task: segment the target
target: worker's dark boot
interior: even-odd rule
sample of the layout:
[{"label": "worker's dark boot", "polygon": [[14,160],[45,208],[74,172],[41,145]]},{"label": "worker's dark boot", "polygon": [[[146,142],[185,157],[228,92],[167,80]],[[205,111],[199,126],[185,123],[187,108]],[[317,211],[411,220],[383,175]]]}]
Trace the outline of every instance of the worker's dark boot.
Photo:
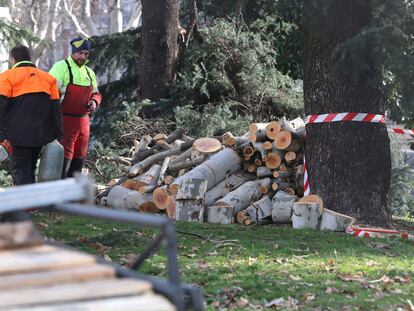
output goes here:
[{"label": "worker's dark boot", "polygon": [[73,177],[74,173],[79,172],[79,174],[82,170],[85,160],[85,158],[73,158],[71,163],[70,168],[67,174],[67,177]]},{"label": "worker's dark boot", "polygon": [[68,177],[68,173],[71,166],[72,160],[70,159],[64,158],[64,161],[62,173],[62,179],[66,179],[64,178]]}]

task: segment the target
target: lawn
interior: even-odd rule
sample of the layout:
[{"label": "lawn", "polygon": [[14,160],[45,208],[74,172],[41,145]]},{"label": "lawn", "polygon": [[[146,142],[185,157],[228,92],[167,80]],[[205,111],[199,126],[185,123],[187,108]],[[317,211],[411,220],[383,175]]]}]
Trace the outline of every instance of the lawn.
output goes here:
[{"label": "lawn", "polygon": [[[246,227],[239,225],[219,225],[192,223],[177,223],[177,235],[179,247],[179,259],[182,279],[186,282],[198,284],[204,291],[208,310],[261,310],[267,303],[278,309],[321,310],[414,310],[414,243],[397,238],[383,239],[361,239],[342,233],[321,232],[304,230],[295,230],[286,226],[258,226]],[[102,256],[106,259],[125,265],[152,239],[155,231],[147,229],[137,229],[130,226],[107,222],[103,222],[88,218],[41,213],[36,215],[36,222],[46,236],[75,248]],[[166,274],[164,253],[162,249],[150,258],[141,271],[153,275],[165,278]]]}]

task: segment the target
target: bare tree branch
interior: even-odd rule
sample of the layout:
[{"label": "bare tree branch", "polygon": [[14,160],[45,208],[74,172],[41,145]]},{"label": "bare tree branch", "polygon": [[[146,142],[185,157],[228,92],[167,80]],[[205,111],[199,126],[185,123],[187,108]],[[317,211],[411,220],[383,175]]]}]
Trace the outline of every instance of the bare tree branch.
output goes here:
[{"label": "bare tree branch", "polygon": [[68,7],[68,0],[62,0],[63,2],[63,7],[66,14],[71,20],[76,29],[78,33],[86,37],[89,37],[89,34],[84,31],[81,26],[77,18]]},{"label": "bare tree branch", "polygon": [[138,27],[140,25],[142,14],[142,4],[141,0],[138,0],[134,2],[132,14],[127,26],[126,25],[126,29],[129,29]]},{"label": "bare tree branch", "polygon": [[85,24],[88,29],[88,32],[93,36],[97,36],[100,34],[95,24],[92,19],[91,14],[91,1],[89,0],[84,0],[83,5],[84,10],[83,13],[83,20]]}]

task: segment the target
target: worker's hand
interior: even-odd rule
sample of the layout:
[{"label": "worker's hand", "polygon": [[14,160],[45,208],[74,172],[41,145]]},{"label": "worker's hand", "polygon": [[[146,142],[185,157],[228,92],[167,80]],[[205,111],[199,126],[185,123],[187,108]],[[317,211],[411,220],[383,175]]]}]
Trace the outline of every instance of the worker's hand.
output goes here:
[{"label": "worker's hand", "polygon": [[95,101],[94,100],[90,100],[87,107],[88,107],[88,111],[91,112],[95,111],[97,107],[97,105]]}]

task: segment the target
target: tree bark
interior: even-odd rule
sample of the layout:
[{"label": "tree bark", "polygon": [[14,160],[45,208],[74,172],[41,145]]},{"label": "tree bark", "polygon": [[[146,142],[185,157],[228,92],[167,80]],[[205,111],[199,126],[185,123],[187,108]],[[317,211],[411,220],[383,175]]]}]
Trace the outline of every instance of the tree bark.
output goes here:
[{"label": "tree bark", "polygon": [[[342,50],[341,44],[361,33],[364,27],[369,26],[372,11],[370,1],[352,0],[304,0],[304,34],[303,38],[304,64],[304,98],[306,115],[345,112],[359,112],[377,114],[384,114],[386,106],[384,95],[380,84],[381,80],[380,68],[371,57],[373,47],[368,40],[364,46],[358,45],[358,60],[365,66],[349,61],[340,61],[337,52]],[[384,124],[359,122],[335,122],[308,125],[305,151],[309,174],[311,191],[322,198],[327,208],[356,218],[362,222],[385,227],[390,220],[389,197],[391,168],[389,138]]]},{"label": "tree bark", "polygon": [[167,97],[171,83],[175,80],[178,51],[178,46],[177,39],[179,31],[178,6],[178,0],[142,0],[142,36],[141,55],[139,63],[138,86],[138,92],[141,97],[156,100]]}]

